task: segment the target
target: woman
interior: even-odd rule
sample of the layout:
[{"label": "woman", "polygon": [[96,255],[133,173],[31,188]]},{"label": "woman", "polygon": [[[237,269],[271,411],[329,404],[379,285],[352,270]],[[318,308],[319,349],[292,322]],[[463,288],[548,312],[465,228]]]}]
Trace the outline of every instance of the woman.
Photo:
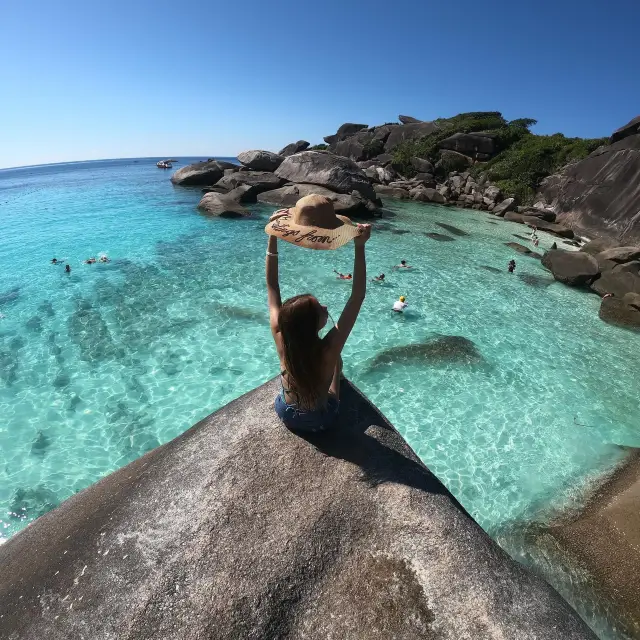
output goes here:
[{"label": "woman", "polygon": [[[328,316],[327,306],[322,305],[312,294],[302,294],[281,302],[278,274],[277,237],[269,235],[266,263],[266,276],[271,330],[275,341],[281,368],[281,391],[275,401],[275,411],[287,427],[295,430],[316,432],[331,426],[338,414],[342,362],[340,354],[355,323],[365,297],[366,281],[365,244],[370,237],[371,225],[358,225],[359,235],[354,238],[355,250],[352,291],[350,296],[337,324],[321,339],[317,333],[327,324]],[[272,220],[288,213],[277,212]]]}]

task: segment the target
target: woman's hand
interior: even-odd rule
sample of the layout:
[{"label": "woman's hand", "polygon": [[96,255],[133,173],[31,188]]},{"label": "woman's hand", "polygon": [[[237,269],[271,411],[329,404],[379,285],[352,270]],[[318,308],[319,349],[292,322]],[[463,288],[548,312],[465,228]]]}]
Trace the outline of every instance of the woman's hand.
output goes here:
[{"label": "woman's hand", "polygon": [[354,238],[354,242],[355,246],[363,246],[370,239],[371,233],[371,224],[358,224],[357,227],[358,227],[359,235]]}]

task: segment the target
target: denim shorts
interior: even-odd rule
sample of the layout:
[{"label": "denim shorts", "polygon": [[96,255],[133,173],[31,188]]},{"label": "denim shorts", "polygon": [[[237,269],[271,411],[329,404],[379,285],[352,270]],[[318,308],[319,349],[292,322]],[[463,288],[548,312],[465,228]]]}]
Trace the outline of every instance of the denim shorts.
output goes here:
[{"label": "denim shorts", "polygon": [[294,431],[307,432],[313,433],[322,431],[330,427],[335,421],[338,415],[339,409],[339,400],[329,393],[326,408],[313,411],[299,410],[296,405],[287,404],[283,397],[283,393],[279,393],[274,402],[275,411],[286,427]]}]

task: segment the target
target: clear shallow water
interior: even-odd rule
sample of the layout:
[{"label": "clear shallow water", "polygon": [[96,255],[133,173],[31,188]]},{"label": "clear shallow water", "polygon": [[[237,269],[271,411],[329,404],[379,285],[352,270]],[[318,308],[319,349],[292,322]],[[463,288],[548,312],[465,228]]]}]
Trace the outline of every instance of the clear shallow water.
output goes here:
[{"label": "clear shallow water", "polygon": [[[201,191],[174,187],[151,159],[82,163],[0,171],[0,389],[0,538],[10,536],[45,510],[160,443],[166,442],[217,408],[277,374],[278,366],[267,323],[263,280],[266,218],[273,208],[256,207],[252,220],[207,219],[195,210]],[[367,299],[344,354],[345,372],[399,429],[420,456],[487,530],[495,535],[514,522],[526,521],[542,509],[569,499],[584,483],[620,460],[623,446],[639,446],[640,335],[605,325],[597,317],[598,298],[554,283],[537,260],[516,254],[504,245],[524,228],[480,213],[403,203],[388,204],[395,216],[375,231],[368,247],[369,275],[385,271],[388,283],[369,286]],[[309,291],[320,297],[337,319],[351,285],[335,280],[331,270],[352,271],[352,248],[331,252],[305,252],[285,244],[281,249],[282,296]],[[438,359],[375,365],[374,356],[394,347],[432,340],[438,336],[465,336],[482,356],[475,364]],[[403,293],[411,305],[403,317],[389,311],[394,299]],[[112,258],[110,265],[84,265],[81,261],[103,251]],[[71,276],[49,262],[53,256],[69,260]],[[416,267],[396,274],[390,268],[403,257]],[[444,243],[424,236],[424,232],[443,233],[455,239]],[[514,256],[518,265],[515,277],[506,273],[506,263]],[[436,223],[450,224],[469,235],[453,235]],[[541,250],[554,242],[550,236],[541,240]]]}]

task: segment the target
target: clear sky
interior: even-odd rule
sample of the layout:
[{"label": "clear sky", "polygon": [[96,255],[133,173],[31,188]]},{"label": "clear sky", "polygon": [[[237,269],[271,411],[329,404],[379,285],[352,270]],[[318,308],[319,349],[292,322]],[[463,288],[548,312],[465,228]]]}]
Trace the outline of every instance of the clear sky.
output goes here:
[{"label": "clear sky", "polygon": [[377,124],[395,120],[400,113],[424,119],[477,110],[501,110],[506,118],[531,117],[540,121],[535,132],[595,137],[606,135],[640,113],[640,0],[484,0],[427,1],[330,0],[189,2],[132,0],[3,2],[0,14],[0,87],[0,167],[74,160],[139,156],[193,156],[232,155],[249,148],[277,149],[301,137],[315,144],[345,121]]}]

